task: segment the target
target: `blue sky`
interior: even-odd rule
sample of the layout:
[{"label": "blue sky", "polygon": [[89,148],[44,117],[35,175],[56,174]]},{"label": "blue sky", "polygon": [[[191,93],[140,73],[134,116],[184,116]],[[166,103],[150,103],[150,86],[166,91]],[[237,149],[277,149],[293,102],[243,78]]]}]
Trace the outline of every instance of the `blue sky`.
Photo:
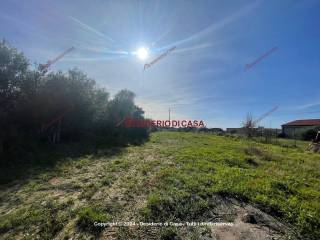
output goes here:
[{"label": "blue sky", "polygon": [[[82,70],[113,94],[124,88],[131,90],[137,94],[136,102],[146,111],[146,116],[156,119],[167,119],[170,106],[172,119],[203,119],[208,127],[238,127],[249,111],[256,118],[278,105],[278,110],[259,123],[266,127],[278,127],[285,122],[297,119],[320,118],[320,0],[309,0],[227,1],[199,0],[195,1],[179,0],[115,0],[111,1],[95,0],[68,1],[64,0],[51,1],[47,0],[35,1],[2,0],[0,10],[0,36],[25,53],[32,63],[44,63],[69,47],[74,46],[75,50],[51,67],[51,70],[65,70],[76,67]],[[174,45],[178,48],[144,72],[143,66]],[[279,48],[245,72],[244,65],[253,62],[273,47]],[[149,48],[150,54],[147,60],[143,61],[133,53],[141,46]]]}]

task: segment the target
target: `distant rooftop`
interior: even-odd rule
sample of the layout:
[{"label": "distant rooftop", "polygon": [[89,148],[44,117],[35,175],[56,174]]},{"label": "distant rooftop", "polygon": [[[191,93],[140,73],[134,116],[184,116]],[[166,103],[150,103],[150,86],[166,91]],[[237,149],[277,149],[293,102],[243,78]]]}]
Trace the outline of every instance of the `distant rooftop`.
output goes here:
[{"label": "distant rooftop", "polygon": [[303,120],[297,120],[286,123],[281,126],[320,126],[320,119],[305,119]]}]

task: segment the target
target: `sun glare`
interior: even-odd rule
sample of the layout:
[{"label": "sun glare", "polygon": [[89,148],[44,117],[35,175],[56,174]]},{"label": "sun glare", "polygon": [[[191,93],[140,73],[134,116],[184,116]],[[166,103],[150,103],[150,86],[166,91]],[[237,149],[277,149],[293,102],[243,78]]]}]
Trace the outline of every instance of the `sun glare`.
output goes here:
[{"label": "sun glare", "polygon": [[146,47],[142,47],[140,48],[136,51],[136,55],[137,55],[139,59],[144,60],[147,58],[149,53],[148,54],[148,49],[144,48]]}]

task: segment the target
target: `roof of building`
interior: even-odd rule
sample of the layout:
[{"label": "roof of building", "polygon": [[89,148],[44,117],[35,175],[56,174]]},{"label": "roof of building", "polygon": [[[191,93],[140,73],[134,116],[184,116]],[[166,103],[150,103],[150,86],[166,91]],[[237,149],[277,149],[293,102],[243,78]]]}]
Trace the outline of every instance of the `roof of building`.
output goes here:
[{"label": "roof of building", "polygon": [[320,119],[305,119],[303,120],[297,120],[286,123],[281,126],[320,126]]}]

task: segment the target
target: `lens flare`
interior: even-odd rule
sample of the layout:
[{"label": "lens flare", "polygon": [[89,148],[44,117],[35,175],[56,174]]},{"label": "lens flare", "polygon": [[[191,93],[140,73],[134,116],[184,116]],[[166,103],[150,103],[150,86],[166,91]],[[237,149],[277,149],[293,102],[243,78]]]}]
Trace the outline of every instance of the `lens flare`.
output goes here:
[{"label": "lens flare", "polygon": [[148,57],[149,53],[147,48],[143,47],[139,48],[136,52],[137,57],[142,60],[144,60]]}]

